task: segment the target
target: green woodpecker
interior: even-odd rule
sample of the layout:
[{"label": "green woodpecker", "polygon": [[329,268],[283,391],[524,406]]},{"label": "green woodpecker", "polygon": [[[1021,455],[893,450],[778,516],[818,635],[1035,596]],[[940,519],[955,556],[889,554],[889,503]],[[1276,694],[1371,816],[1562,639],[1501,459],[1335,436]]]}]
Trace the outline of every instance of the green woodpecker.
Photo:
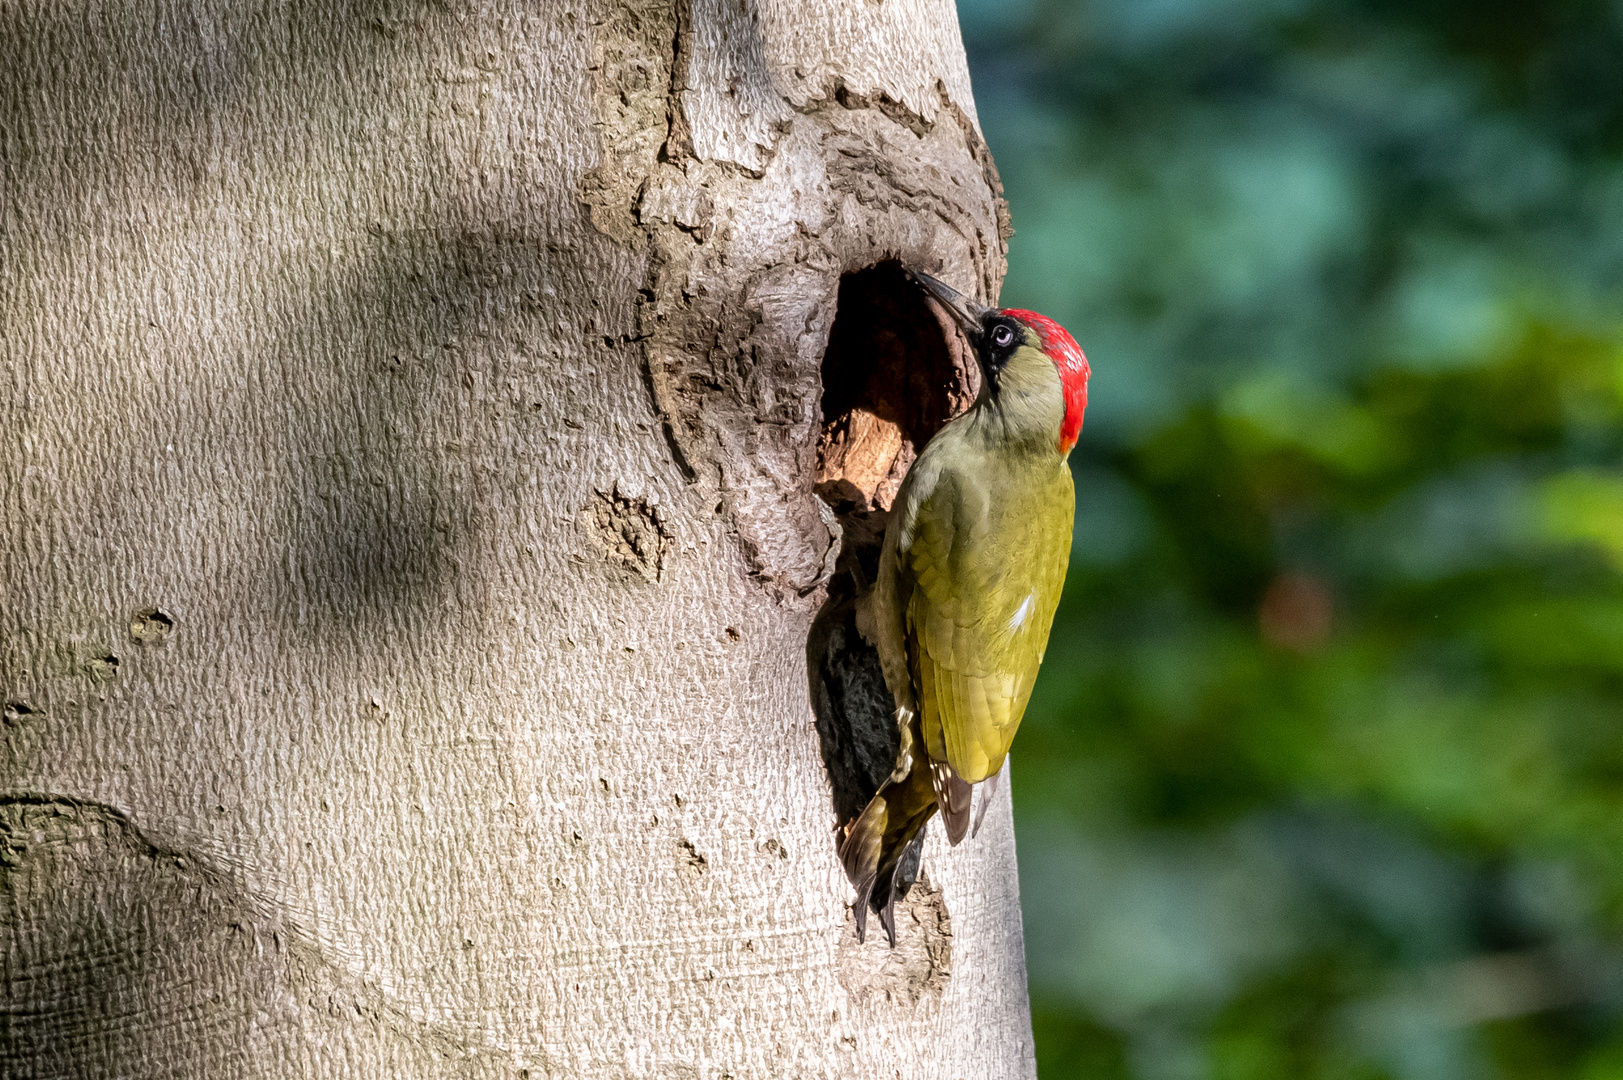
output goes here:
[{"label": "green woodpecker", "polygon": [[981,307],[934,278],[918,273],[912,277],[949,311],[974,349],[982,375],[978,398],[966,412],[950,421],[930,440],[905,477],[891,509],[876,580],[862,610],[861,630],[877,649],[901,734],[895,769],[849,829],[839,852],[845,870],[856,891],[857,936],[864,938],[868,911],[875,911],[894,946],[894,904],[915,876],[924,826],[939,809],[953,846],[968,832],[973,786],[986,780],[975,821],[977,832],[1035,682],[1069,564],[1075,492],[1066,459],[1082,428],[1090,369],[1082,350],[1058,323],[1030,311]]}]

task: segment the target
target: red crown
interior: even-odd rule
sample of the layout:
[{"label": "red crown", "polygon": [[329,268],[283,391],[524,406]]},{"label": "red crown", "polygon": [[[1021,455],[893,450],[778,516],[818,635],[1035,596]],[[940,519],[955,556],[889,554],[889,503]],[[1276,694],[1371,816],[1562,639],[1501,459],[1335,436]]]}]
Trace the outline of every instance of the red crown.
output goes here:
[{"label": "red crown", "polygon": [[1024,309],[1003,309],[1000,314],[1017,319],[1036,331],[1043,350],[1055,364],[1061,378],[1065,401],[1065,412],[1061,427],[1059,448],[1062,453],[1069,453],[1081,432],[1086,405],[1090,366],[1081,348],[1064,328],[1048,317]]}]

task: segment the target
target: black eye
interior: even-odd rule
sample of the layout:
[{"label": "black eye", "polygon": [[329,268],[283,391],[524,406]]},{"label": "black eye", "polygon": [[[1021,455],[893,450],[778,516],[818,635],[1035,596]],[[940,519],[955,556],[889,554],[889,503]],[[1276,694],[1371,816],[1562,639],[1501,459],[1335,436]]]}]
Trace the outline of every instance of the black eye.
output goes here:
[{"label": "black eye", "polygon": [[994,344],[1000,347],[1005,347],[1012,343],[1014,336],[1013,330],[1008,325],[999,325],[992,332],[992,340]]}]

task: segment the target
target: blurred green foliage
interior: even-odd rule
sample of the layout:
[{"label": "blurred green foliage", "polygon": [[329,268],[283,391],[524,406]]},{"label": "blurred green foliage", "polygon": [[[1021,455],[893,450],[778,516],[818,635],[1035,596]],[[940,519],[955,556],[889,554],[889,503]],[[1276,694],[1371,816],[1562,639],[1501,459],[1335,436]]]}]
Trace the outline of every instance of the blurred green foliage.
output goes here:
[{"label": "blurred green foliage", "polygon": [[1073,567],[1037,693],[1016,746],[1015,796],[1037,1053],[1045,1079],[1215,1080],[1561,1078],[1623,1080],[1623,35],[1623,3],[1414,0],[962,0],[960,8],[983,127],[1000,165],[1017,226],[1003,301],[1057,316],[1087,349],[1095,370],[1087,429],[1073,459],[1079,499]]}]

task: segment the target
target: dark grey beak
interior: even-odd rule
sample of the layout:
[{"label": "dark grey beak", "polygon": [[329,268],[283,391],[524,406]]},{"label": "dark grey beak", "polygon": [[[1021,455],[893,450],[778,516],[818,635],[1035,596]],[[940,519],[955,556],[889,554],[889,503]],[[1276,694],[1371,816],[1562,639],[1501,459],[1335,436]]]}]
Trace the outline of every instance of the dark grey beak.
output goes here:
[{"label": "dark grey beak", "polygon": [[992,309],[976,303],[936,278],[919,272],[909,271],[909,276],[946,308],[971,342],[978,342],[982,332],[982,320]]}]

